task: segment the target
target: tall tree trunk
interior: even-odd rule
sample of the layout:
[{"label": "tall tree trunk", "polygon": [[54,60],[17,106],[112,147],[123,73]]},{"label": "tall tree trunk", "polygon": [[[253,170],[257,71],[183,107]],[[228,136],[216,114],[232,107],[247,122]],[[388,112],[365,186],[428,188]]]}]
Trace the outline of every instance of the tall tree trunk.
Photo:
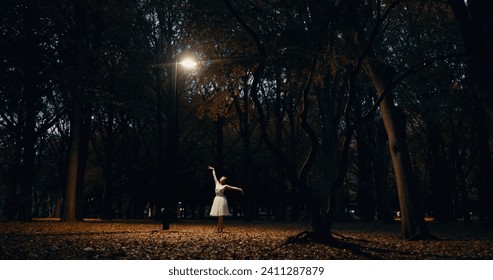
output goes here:
[{"label": "tall tree trunk", "polygon": [[[276,173],[275,182],[275,191],[274,212],[275,220],[280,222],[285,220],[285,210],[286,188],[285,183],[284,185],[285,178],[282,173],[282,169],[279,167],[283,165],[282,164],[279,158],[276,158],[277,166],[273,169]],[[276,75],[276,93],[274,113],[275,115],[275,144],[278,148],[283,146],[283,131],[284,121],[283,106],[282,93],[283,83],[280,71],[277,68]]]},{"label": "tall tree trunk", "polygon": [[[240,125],[240,135],[243,143],[242,150],[242,167],[241,184],[245,191],[245,203],[243,208],[246,220],[251,220],[255,214],[251,198],[254,192],[251,173],[252,167],[250,149],[251,139],[250,122],[249,118],[250,112],[250,99],[247,91],[245,91],[241,101],[236,98],[233,91],[231,95],[234,99],[234,104],[238,117],[238,121]],[[248,85],[248,77],[243,77],[243,82]]]},{"label": "tall tree trunk", "polygon": [[105,126],[106,136],[103,141],[104,151],[104,184],[102,212],[102,219],[107,220],[111,220],[113,217],[113,210],[112,206],[113,190],[114,178],[113,174],[114,152],[114,109],[111,104],[106,107],[108,111],[107,122]]},{"label": "tall tree trunk", "polygon": [[343,190],[342,185],[337,186],[339,173],[343,167],[341,162],[340,153],[338,149],[339,145],[337,126],[338,122],[336,104],[335,100],[330,97],[335,96],[327,90],[325,91],[320,91],[318,95],[318,103],[322,121],[322,137],[323,141],[321,146],[324,172],[324,181],[327,186],[329,200],[323,215],[318,235],[323,239],[331,238],[331,233],[334,219],[337,219],[340,214],[337,210],[343,207],[342,202],[343,195],[342,194]]},{"label": "tall tree trunk", "polygon": [[453,174],[455,174],[454,179],[457,186],[454,197],[455,202],[454,209],[455,207],[454,216],[456,219],[463,218],[464,221],[470,221],[469,210],[469,202],[468,204],[469,194],[467,188],[466,177],[464,169],[464,163],[461,159],[460,153],[459,152],[460,148],[458,144],[459,138],[458,134],[460,130],[457,128],[456,132],[452,133],[452,142],[450,151],[451,155],[452,169]]},{"label": "tall tree trunk", "polygon": [[[369,140],[367,133],[368,129],[366,124],[361,124],[356,129],[357,156],[358,168],[358,196],[359,216],[361,220],[366,221],[374,220],[375,215],[374,196],[374,190],[371,177]],[[357,115],[361,115],[360,104],[355,104],[355,110]]]},{"label": "tall tree trunk", "polygon": [[72,118],[70,127],[70,139],[69,150],[68,165],[66,186],[63,204],[62,220],[66,222],[75,222],[77,218],[76,212],[78,167],[79,159],[80,140],[82,117],[82,105],[77,92],[75,92],[73,99]]},{"label": "tall tree trunk", "polygon": [[[19,207],[18,220],[23,221],[31,221],[31,216],[33,201],[33,192],[35,161],[35,143],[36,139],[35,132],[35,117],[36,115],[34,107],[34,100],[32,100],[34,92],[27,92],[26,111],[25,125],[22,134],[22,158],[20,168],[20,202]],[[31,90],[35,90],[32,87]]]},{"label": "tall tree trunk", "polygon": [[88,152],[91,129],[91,117],[90,110],[88,106],[84,106],[83,111],[83,120],[81,130],[81,137],[79,147],[79,153],[77,177],[76,203],[76,214],[77,220],[83,220],[84,216],[84,195],[86,167],[89,154]]},{"label": "tall tree trunk", "polygon": [[19,171],[18,175],[20,176],[18,180],[20,187],[18,202],[18,207],[17,219],[21,221],[30,221],[33,203],[33,190],[35,162],[36,126],[36,113],[35,104],[37,100],[38,92],[36,83],[37,77],[36,69],[32,66],[39,64],[38,47],[33,29],[34,13],[34,9],[29,3],[23,11],[23,24],[22,29],[25,40],[23,42],[26,49],[24,61],[21,72],[23,72],[25,83],[21,97],[21,111],[19,119],[21,147]]},{"label": "tall tree trunk", "polygon": [[450,174],[454,174],[451,169],[450,162],[444,149],[440,135],[439,128],[430,124],[430,132],[428,136],[428,144],[431,164],[430,173],[430,187],[432,195],[433,216],[437,221],[448,222],[453,220],[453,216],[452,212],[453,208],[452,202],[453,190],[455,186],[455,181],[450,179],[454,177]]},{"label": "tall tree trunk", "polygon": [[373,170],[375,181],[375,185],[377,201],[377,220],[385,222],[392,222],[394,221],[392,208],[389,191],[389,187],[387,179],[388,175],[388,157],[384,150],[387,140],[385,129],[382,122],[380,121],[377,126],[376,145],[373,154]]},{"label": "tall tree trunk", "polygon": [[8,165],[8,181],[7,181],[5,197],[4,214],[7,220],[14,220],[17,218],[19,209],[20,175],[21,158],[22,150],[22,139],[20,133],[15,133],[15,141],[13,147],[12,155],[10,155],[11,160]]},{"label": "tall tree trunk", "polygon": [[488,126],[486,116],[483,110],[475,110],[474,114],[474,118],[476,122],[477,137],[478,141],[479,171],[480,176],[479,179],[480,187],[479,185],[480,194],[481,216],[487,217],[487,222],[489,227],[493,227],[493,213],[491,199],[493,195],[493,171],[493,164],[491,158],[491,152],[489,142]]},{"label": "tall tree trunk", "polygon": [[[418,192],[416,184],[413,178],[413,173],[406,141],[406,122],[404,114],[399,108],[394,105],[391,98],[387,95],[380,104],[380,110],[389,141],[389,149],[394,169],[398,192],[401,216],[401,234],[404,239],[426,239],[432,236],[427,230],[421,208],[417,200]],[[385,65],[372,62],[366,59],[363,64],[363,68],[371,80],[376,90],[378,96],[382,95],[386,90],[390,90],[390,86],[393,74],[393,70]]]},{"label": "tall tree trunk", "polygon": [[14,157],[8,165],[8,178],[6,186],[5,199],[4,207],[3,211],[4,215],[7,220],[14,220],[17,215],[18,207],[18,195],[17,191],[18,187],[18,183],[19,161],[20,157]]},{"label": "tall tree trunk", "polygon": [[53,213],[52,217],[55,218],[61,218],[62,214],[62,199],[63,201],[62,195],[58,194],[56,199],[54,212]]},{"label": "tall tree trunk", "polygon": [[315,160],[315,159],[319,154],[320,149],[318,135],[310,124],[308,118],[308,113],[311,109],[311,101],[309,95],[312,82],[311,76],[306,83],[302,93],[302,110],[300,116],[300,125],[309,140],[310,148],[309,152],[301,168],[299,178],[299,187],[304,197],[308,199],[312,225],[315,227],[315,232],[319,228],[325,226],[322,222],[322,202],[320,201],[320,197],[308,189],[308,175]]},{"label": "tall tree trunk", "polygon": [[[55,205],[55,209],[53,213],[53,218],[61,218],[63,210],[63,200],[64,200],[67,183],[68,163],[68,156],[65,149],[66,143],[61,143],[59,148],[60,156],[58,159],[57,169],[58,177],[56,182],[57,186],[56,200]],[[65,142],[67,141],[62,141]]]},{"label": "tall tree trunk", "polygon": [[80,142],[81,130],[83,119],[83,91],[84,79],[82,74],[86,68],[84,67],[85,63],[84,59],[86,56],[85,50],[87,46],[84,37],[87,33],[86,8],[81,1],[75,1],[73,6],[74,26],[74,55],[74,68],[78,75],[74,77],[74,84],[72,92],[72,97],[70,127],[70,133],[68,155],[68,160],[67,177],[63,202],[62,221],[69,222],[75,222],[77,218],[77,185]]},{"label": "tall tree trunk", "polygon": [[255,191],[253,188],[252,177],[251,173],[252,168],[251,157],[250,145],[251,141],[251,136],[249,118],[249,113],[250,107],[249,96],[247,92],[245,92],[243,98],[243,108],[241,111],[242,113],[240,118],[241,128],[241,134],[243,141],[243,175],[242,184],[246,191],[245,198],[245,203],[243,208],[245,217],[243,217],[247,220],[251,220],[254,215],[254,207],[252,204],[252,195]]}]

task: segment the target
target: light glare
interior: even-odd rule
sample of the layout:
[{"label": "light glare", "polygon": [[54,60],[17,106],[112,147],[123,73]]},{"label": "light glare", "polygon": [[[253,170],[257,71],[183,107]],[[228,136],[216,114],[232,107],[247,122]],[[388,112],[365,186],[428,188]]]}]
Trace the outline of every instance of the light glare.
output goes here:
[{"label": "light glare", "polygon": [[186,58],[182,60],[179,64],[186,68],[191,69],[195,68],[197,64],[198,63],[194,60],[190,58]]}]

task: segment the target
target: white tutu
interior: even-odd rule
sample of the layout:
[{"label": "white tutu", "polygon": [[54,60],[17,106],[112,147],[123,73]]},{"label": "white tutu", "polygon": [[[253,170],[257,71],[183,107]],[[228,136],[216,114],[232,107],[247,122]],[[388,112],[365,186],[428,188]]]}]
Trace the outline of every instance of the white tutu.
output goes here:
[{"label": "white tutu", "polygon": [[231,216],[231,213],[229,212],[228,203],[226,197],[223,195],[216,195],[213,201],[212,208],[211,206],[210,216],[216,217],[219,216]]}]

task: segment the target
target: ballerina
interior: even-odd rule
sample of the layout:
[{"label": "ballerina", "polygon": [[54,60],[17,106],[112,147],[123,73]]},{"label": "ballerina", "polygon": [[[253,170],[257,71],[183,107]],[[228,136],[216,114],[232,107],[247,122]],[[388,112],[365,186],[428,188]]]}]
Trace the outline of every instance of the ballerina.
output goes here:
[{"label": "ballerina", "polygon": [[217,232],[223,232],[224,228],[224,216],[230,216],[231,214],[229,211],[228,204],[227,200],[224,194],[225,189],[229,189],[239,191],[243,194],[244,193],[243,189],[225,184],[227,180],[227,178],[223,176],[218,181],[214,167],[209,166],[208,169],[212,171],[213,178],[215,182],[215,193],[216,195],[213,201],[212,208],[211,206],[210,216],[218,217]]}]

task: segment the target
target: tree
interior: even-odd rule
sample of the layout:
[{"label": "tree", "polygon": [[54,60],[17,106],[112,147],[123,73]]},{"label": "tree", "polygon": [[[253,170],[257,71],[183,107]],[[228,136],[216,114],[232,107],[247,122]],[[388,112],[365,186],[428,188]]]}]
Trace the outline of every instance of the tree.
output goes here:
[{"label": "tree", "polygon": [[[492,12],[484,1],[471,1],[449,0],[448,2],[454,13],[462,35],[468,59],[471,77],[474,88],[473,94],[476,95],[478,100],[476,104],[478,110],[475,114],[476,120],[478,127],[478,138],[480,150],[479,154],[482,190],[484,190],[485,201],[490,201],[493,197],[493,164],[491,158],[491,152],[489,146],[489,127],[493,122],[493,83],[490,78],[493,72],[493,27]],[[488,217],[493,217],[493,206],[489,203],[486,210]],[[491,227],[493,224],[493,219],[489,218],[488,223]]]},{"label": "tree", "polygon": [[99,36],[101,31],[98,26],[93,29],[90,21],[89,23],[89,10],[88,5],[93,3],[84,4],[76,1],[72,7],[73,18],[72,29],[72,34],[67,34],[67,52],[74,57],[66,57],[66,63],[76,74],[72,76],[71,98],[69,103],[70,113],[70,132],[68,156],[68,162],[66,186],[63,203],[62,221],[73,222],[77,220],[77,193],[81,191],[81,186],[76,185],[79,181],[80,176],[79,172],[80,154],[84,144],[82,140],[83,133],[84,111],[88,104],[86,92],[90,87],[91,81],[90,71],[95,69],[91,63],[98,60],[91,55],[90,48],[91,40],[90,36],[94,35],[96,50],[100,45]]},{"label": "tree", "polygon": [[[1,125],[7,128],[12,136],[12,160],[9,164],[9,174],[11,178],[7,184],[5,210],[7,218],[30,222],[31,218],[35,174],[37,147],[41,137],[57,120],[61,115],[61,108],[57,105],[59,92],[55,82],[60,69],[56,63],[58,56],[55,50],[58,44],[51,36],[55,25],[51,13],[52,6],[36,3],[17,3],[13,2],[6,6],[6,17],[1,21],[2,35],[1,40],[3,48],[2,57],[2,80],[7,82],[2,84],[0,91],[2,96]],[[45,61],[51,61],[50,65],[45,65]]]}]

